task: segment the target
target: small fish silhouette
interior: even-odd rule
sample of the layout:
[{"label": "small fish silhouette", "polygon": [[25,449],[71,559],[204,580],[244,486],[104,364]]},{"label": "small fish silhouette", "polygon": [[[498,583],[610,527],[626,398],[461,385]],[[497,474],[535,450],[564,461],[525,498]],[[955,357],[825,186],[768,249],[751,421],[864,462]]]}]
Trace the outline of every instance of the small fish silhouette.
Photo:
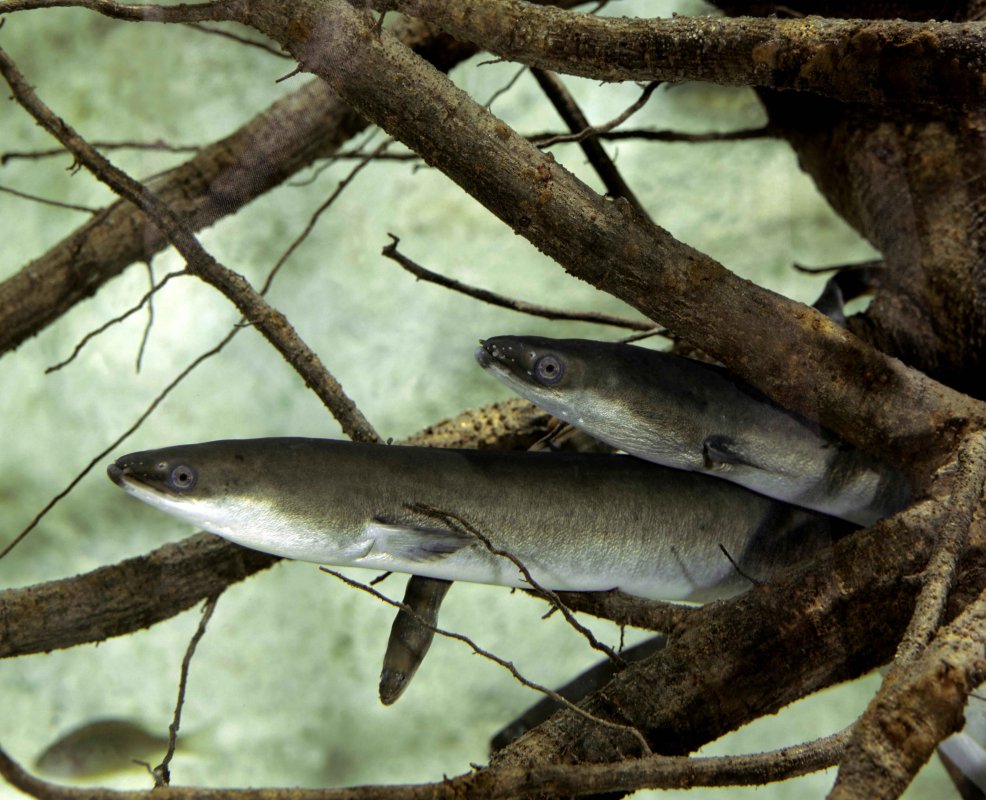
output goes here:
[{"label": "small fish silhouette", "polygon": [[135,759],[146,761],[162,758],[167,750],[169,737],[152,733],[137,723],[123,719],[101,719],[80,725],[64,734],[46,749],[35,761],[35,770],[55,778],[83,780],[126,771],[136,768]]}]

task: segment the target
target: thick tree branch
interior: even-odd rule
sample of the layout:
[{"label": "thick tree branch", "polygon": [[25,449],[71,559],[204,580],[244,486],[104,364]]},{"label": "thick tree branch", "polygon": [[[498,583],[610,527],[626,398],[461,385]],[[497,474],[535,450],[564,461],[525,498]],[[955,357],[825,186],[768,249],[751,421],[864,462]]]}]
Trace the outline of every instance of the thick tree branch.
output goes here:
[{"label": "thick tree branch", "polygon": [[723,85],[737,85],[809,91],[843,101],[882,105],[891,104],[950,110],[979,107],[986,98],[986,47],[983,40],[984,23],[908,22],[897,20],[841,20],[813,17],[795,19],[684,17],[661,19],[604,18],[531,5],[519,0],[400,0],[393,4],[403,12],[431,21],[454,36],[506,58],[539,68],[601,80],[707,81]]},{"label": "thick tree branch", "polygon": [[930,560],[921,576],[923,585],[894,662],[881,687],[853,729],[850,746],[840,768],[832,797],[841,800],[860,796],[892,798],[900,794],[943,738],[957,730],[967,696],[986,676],[986,596],[981,596],[947,629],[939,630],[950,591],[957,578],[957,567],[967,541],[974,514],[978,513],[982,525],[986,514],[981,502],[986,474],[986,433],[978,432],[966,439],[959,451],[954,486],[950,494],[948,511]]},{"label": "thick tree branch", "polygon": [[874,713],[868,713],[858,722],[830,798],[837,800],[864,797],[876,799],[898,797],[932,754],[940,741],[961,728],[964,722],[963,709],[970,693],[986,679],[986,593],[984,593],[951,624],[941,630],[910,671],[872,706]]},{"label": "thick tree branch", "polygon": [[[622,671],[602,690],[582,703],[594,715],[619,721],[643,731],[654,753],[684,754],[756,717],[775,712],[799,697],[832,684],[862,675],[889,659],[910,614],[917,589],[900,576],[919,571],[931,552],[930,533],[944,515],[941,509],[926,503],[835,544],[832,554],[771,585],[752,590],[728,602],[707,605],[692,611],[692,623],[673,637],[673,645]],[[634,746],[629,740],[602,735],[563,711],[497,754],[493,764],[529,765],[544,760],[571,763],[614,760]],[[968,556],[970,563],[981,563],[983,541],[978,537],[975,551]],[[965,573],[978,586],[983,577],[973,570]],[[811,658],[791,656],[811,652]]]},{"label": "thick tree branch", "polygon": [[0,591],[0,658],[44,652],[102,640],[142,629],[172,617],[250,575],[273,565],[279,558],[240,547],[210,534],[198,534],[180,542],[168,544],[146,555],[134,558],[81,575],[24,588]]},{"label": "thick tree branch", "polygon": [[367,786],[338,789],[220,789],[160,786],[148,791],[121,791],[93,788],[71,788],[45,782],[29,774],[0,748],[0,772],[13,786],[40,800],[209,800],[223,798],[242,800],[441,800],[513,798],[545,793],[551,796],[573,796],[650,788],[678,788],[696,786],[756,785],[795,777],[826,768],[836,762],[845,746],[845,734],[841,733],[820,740],[754,755],[702,758],[650,757],[603,765],[550,765],[533,769],[497,768],[473,771],[438,783],[397,786]]},{"label": "thick tree branch", "polygon": [[[233,15],[295,50],[307,67],[342,86],[350,100],[369,110],[429,161],[438,165],[501,217],[576,274],[637,306],[646,316],[658,319],[725,363],[784,404],[820,420],[860,446],[895,457],[897,462],[919,470],[923,462],[946,452],[967,419],[982,416],[981,408],[888,360],[799,305],[751,287],[708,258],[596,196],[547,157],[528,147],[505,126],[439,79],[385,33],[377,38],[372,21],[336,3],[323,8],[310,2],[287,7],[259,1],[238,4]],[[324,47],[330,40],[357,42],[366,39],[367,47]],[[779,338],[791,344],[782,354],[772,346]],[[477,175],[473,165],[485,164]]]},{"label": "thick tree branch", "polygon": [[217,0],[193,4],[181,3],[171,6],[151,4],[132,4],[118,3],[111,0],[4,0],[0,5],[0,14],[49,8],[81,7],[97,11],[102,14],[120,20],[138,22],[184,23],[189,22],[224,21],[228,18],[227,0]]},{"label": "thick tree branch", "polygon": [[579,593],[565,592],[558,592],[559,597],[571,610],[589,614],[624,625],[660,632],[673,636],[685,630],[697,621],[699,609],[694,606],[646,600],[615,590],[605,592]]},{"label": "thick tree branch", "polygon": [[[292,94],[282,98],[231,135],[205,148],[185,163],[149,181],[147,187],[187,220],[191,229],[200,229],[237,210],[319,158],[332,154],[336,148],[367,124],[344,104],[323,81],[313,80]],[[146,260],[167,246],[167,240],[138,207],[122,200],[101,211],[97,218],[82,226],[0,285],[0,354],[16,347],[133,263]]]},{"label": "thick tree branch", "polygon": [[[340,145],[368,125],[321,80],[314,80],[271,105],[232,134],[204,148],[187,162],[149,181],[147,187],[182,216],[193,230],[205,228],[219,219],[235,213],[258,196],[279,185],[317,159],[333,155]],[[168,245],[166,238],[147,219],[142,210],[121,199],[0,285],[0,355],[17,346],[135,262],[145,261]],[[415,20],[404,20],[390,29],[400,40],[444,71],[475,51]],[[109,13],[114,4],[106,2],[93,10]]]},{"label": "thick tree branch", "polygon": [[428,281],[474,298],[483,302],[526,314],[554,320],[575,320],[624,328],[639,331],[659,331],[653,323],[646,320],[636,320],[593,311],[577,312],[543,306],[512,298],[484,289],[467,285],[423,267],[402,254],[398,249],[400,238],[390,233],[392,242],[383,248],[382,255],[394,261],[417,278]]},{"label": "thick tree branch", "polygon": [[[602,181],[610,197],[621,197],[627,200],[641,216],[648,217],[647,213],[640,201],[626,183],[613,161],[600,143],[598,136],[605,130],[592,127],[575,100],[559,77],[553,73],[533,67],[531,73],[564,122],[569,128],[571,134],[576,135],[580,147]],[[542,147],[557,141],[569,141],[564,137],[548,137],[547,141],[538,142]]]},{"label": "thick tree branch", "polygon": [[[645,662],[628,667],[601,693],[589,698],[587,708],[593,715],[635,725],[639,723],[652,746],[659,744],[665,753],[682,753],[754,716],[774,710],[802,694],[867,671],[891,653],[913,601],[914,590],[893,573],[902,553],[901,571],[918,571],[931,550],[927,530],[939,521],[943,513],[927,503],[837,544],[832,556],[793,574],[773,586],[756,589],[730,602],[710,605],[695,611],[696,623],[675,637],[674,645]],[[629,742],[593,731],[594,726],[570,712],[562,712],[500,753],[492,769],[467,780],[492,781],[494,787],[520,791],[517,784],[498,784],[509,775],[531,775],[534,761],[609,761]],[[670,772],[675,777],[640,785],[681,785],[698,781],[693,770],[703,767],[679,762]],[[977,535],[972,560],[980,565],[984,557],[982,537]],[[812,658],[793,663],[786,653],[812,651]],[[325,797],[368,796],[355,788],[351,794],[331,793]],[[218,542],[222,549],[235,547],[208,536],[200,540]],[[99,597],[99,587],[89,586],[86,595]],[[135,584],[144,598],[150,595],[145,584]],[[603,783],[591,785],[632,787],[637,784]],[[572,779],[593,774],[572,772]],[[165,589],[173,578],[169,575],[161,584]],[[636,761],[618,767],[635,769]],[[76,797],[46,792],[43,796]],[[489,796],[511,796],[494,790]],[[568,773],[548,771],[557,778]],[[418,797],[413,793],[394,796]]]},{"label": "thick tree branch", "polygon": [[905,671],[932,639],[944,619],[949,595],[956,581],[958,565],[967,544],[973,517],[979,507],[986,477],[986,432],[980,430],[970,435],[962,444],[958,452],[955,485],[949,496],[949,507],[947,517],[936,542],[934,554],[920,577],[923,584],[912,619],[898,649],[893,667],[887,676],[886,683],[891,684]]},{"label": "thick tree branch", "polygon": [[258,0],[245,5],[241,21],[267,34],[292,52],[307,69],[327,79],[346,100],[443,171],[497,215],[575,275],[624,300],[733,369],[783,405],[816,419],[862,448],[886,455],[903,468],[917,471],[947,453],[970,420],[981,426],[986,420],[984,407],[873,350],[819,313],[739,279],[709,257],[674,239],[665,231],[641,218],[624,202],[604,200],[463,93],[384,31],[378,35],[373,19],[340,0],[318,3],[308,0],[286,7]]},{"label": "thick tree branch", "polygon": [[871,111],[791,93],[760,92],[774,128],[793,145],[801,165],[838,213],[879,250],[886,266],[878,294],[865,314],[851,319],[848,327],[871,342],[947,385],[979,398],[986,398],[986,194],[986,119],[982,109],[952,121],[875,114]]}]

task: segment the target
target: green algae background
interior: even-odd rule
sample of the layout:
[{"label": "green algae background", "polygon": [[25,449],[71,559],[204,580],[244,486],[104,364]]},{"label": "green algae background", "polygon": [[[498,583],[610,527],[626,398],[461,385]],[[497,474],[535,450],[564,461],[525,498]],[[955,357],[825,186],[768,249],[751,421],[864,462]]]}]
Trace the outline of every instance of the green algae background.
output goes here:
[{"label": "green algae background", "polygon": [[[192,665],[182,725],[195,739],[171,764],[175,784],[215,786],[331,786],[437,780],[487,760],[489,737],[539,697],[457,642],[438,639],[406,696],[389,709],[376,700],[377,678],[393,610],[305,564],[285,562],[224,592]],[[618,338],[619,330],[523,317],[415,280],[379,254],[393,232],[407,256],[461,280],[546,305],[632,314],[623,304],[571,278],[435,171],[409,162],[382,162],[362,171],[287,265],[268,297],[315,350],[384,437],[401,438],[440,418],[508,396],[506,389],[475,367],[472,354],[478,338],[507,333]],[[116,438],[187,363],[216,343],[239,317],[226,299],[193,278],[175,279],[154,299],[154,318],[139,374],[134,365],[147,317],[143,311],[94,340],[72,365],[46,377],[44,368],[64,358],[84,334],[136,303],[148,286],[147,267],[137,264],[0,362],[0,545],[7,542],[100,451]],[[141,140],[203,145],[227,134],[309,77],[275,83],[294,63],[186,27],[114,22],[78,9],[8,15],[0,40],[44,100],[90,140]],[[791,262],[819,265],[869,259],[874,252],[827,207],[782,141],[755,140],[725,144],[647,144],[624,141],[608,148],[656,222],[750,280],[810,303],[822,281],[795,273]],[[164,734],[171,717],[182,655],[200,616],[196,609],[146,631],[102,643],[0,662],[0,743],[26,766],[65,730],[103,717],[126,718]],[[246,329],[225,351],[192,374],[117,452],[216,438],[285,435],[340,436],[336,422],[258,334]],[[186,537],[192,529],[126,497],[108,481],[100,463],[0,565],[0,587],[22,586],[87,571]],[[597,660],[584,641],[556,617],[542,621],[543,604],[503,588],[457,584],[446,601],[440,622],[512,661],[532,680],[557,686]],[[309,171],[199,235],[213,255],[257,284],[353,163],[345,162]],[[828,734],[853,720],[879,683],[875,676],[823,693],[708,746],[706,753],[751,753]],[[628,125],[695,132],[755,127],[765,121],[752,92],[695,85],[663,87]],[[87,214],[47,207],[0,192],[0,280],[13,274],[84,222]],[[43,161],[10,161],[0,169],[0,186],[99,208],[112,200],[109,192],[61,156]],[[529,75],[492,104],[492,111],[523,133],[561,128]],[[54,143],[5,95],[0,108],[0,152],[49,148]],[[640,94],[635,85],[607,86],[567,79],[594,123],[616,116]],[[694,791],[692,797],[822,797],[833,779],[832,771],[758,789]],[[482,103],[511,79],[518,67],[474,59],[452,76]],[[187,157],[112,150],[109,157],[137,177],[146,177]],[[612,3],[608,14],[707,13],[696,3]],[[936,761],[912,785],[908,797],[941,797],[950,790]],[[593,186],[599,185],[575,145],[554,148],[557,158]],[[137,770],[106,777],[107,786],[148,787],[148,778]],[[152,261],[157,278],[183,266],[171,251]],[[620,641],[615,625],[587,622],[610,645]],[[405,578],[393,575],[380,588],[399,598]],[[628,630],[628,645],[645,636]],[[0,797],[20,796],[0,785]]]}]

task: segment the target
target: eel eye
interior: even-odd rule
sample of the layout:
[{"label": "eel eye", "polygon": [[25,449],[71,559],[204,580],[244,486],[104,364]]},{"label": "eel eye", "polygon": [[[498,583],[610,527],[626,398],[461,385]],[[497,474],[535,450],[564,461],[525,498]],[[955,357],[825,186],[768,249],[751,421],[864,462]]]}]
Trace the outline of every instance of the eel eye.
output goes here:
[{"label": "eel eye", "polygon": [[544,385],[553,385],[559,382],[563,376],[565,371],[563,363],[557,358],[551,355],[544,355],[535,364],[534,371],[537,378]]},{"label": "eel eye", "polygon": [[191,488],[195,485],[197,479],[197,475],[194,469],[188,466],[183,465],[179,465],[173,468],[169,476],[169,483],[175,490],[187,490]]}]

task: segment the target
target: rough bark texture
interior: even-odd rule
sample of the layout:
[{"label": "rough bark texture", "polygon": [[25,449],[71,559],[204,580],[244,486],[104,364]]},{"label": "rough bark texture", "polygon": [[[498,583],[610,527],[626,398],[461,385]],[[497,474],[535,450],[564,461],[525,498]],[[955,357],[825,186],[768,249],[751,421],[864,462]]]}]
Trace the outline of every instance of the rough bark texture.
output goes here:
[{"label": "rough bark texture", "polygon": [[[365,128],[367,123],[318,78],[271,105],[232,134],[203,148],[195,157],[148,182],[148,188],[186,220],[191,230],[200,230],[229,215],[235,214],[252,200],[278,186],[316,160],[331,156],[339,146]],[[34,335],[132,264],[145,261],[168,246],[165,238],[138,207],[120,199],[0,285],[0,356]],[[416,20],[406,20],[393,28],[394,35],[442,71],[475,53],[475,48],[460,43]]]},{"label": "rough bark texture", "polygon": [[[873,711],[858,723],[831,796],[835,800],[850,800],[857,797],[892,798],[899,796],[910,783],[917,771],[932,754],[938,742],[962,728],[964,723],[963,710],[967,698],[986,678],[986,596],[982,595],[950,625],[943,629],[921,658],[913,674],[882,697]],[[880,742],[882,747],[866,749],[860,746],[863,740]]]},{"label": "rough bark texture", "polygon": [[504,0],[495,4],[479,0],[448,3],[443,0],[402,0],[394,4],[401,10],[431,21],[457,37],[480,44],[500,56],[541,68],[601,80],[694,80],[811,92],[847,102],[954,110],[982,105],[986,88],[986,47],[981,37],[984,24],[845,20],[810,17],[791,19],[756,18],[723,20],[717,17],[677,17],[669,19],[599,18],[546,7],[534,9],[518,0]]},{"label": "rough bark texture", "polygon": [[882,252],[887,267],[874,303],[850,328],[880,347],[947,384],[980,398],[986,398],[986,191],[986,113],[970,113],[956,120],[902,119],[796,96],[763,94],[773,124],[794,145],[803,166],[839,213]]},{"label": "rough bark texture", "polygon": [[[640,727],[655,753],[685,753],[728,732],[749,719],[774,712],[803,694],[864,674],[889,659],[910,615],[917,587],[901,576],[920,572],[931,550],[922,530],[934,529],[936,518],[916,511],[917,526],[906,525],[902,516],[882,522],[869,531],[837,543],[832,557],[771,586],[754,589],[733,601],[706,606],[695,611],[689,626],[664,650],[620,673],[609,686],[589,698],[583,706],[595,715]],[[492,764],[531,765],[538,759],[563,762],[604,761],[636,754],[638,745],[630,738],[591,724],[569,711],[562,711],[497,754]],[[984,530],[979,528],[965,564],[978,568],[983,557]]]},{"label": "rough bark texture", "polygon": [[93,642],[143,629],[176,615],[219,590],[277,562],[279,558],[243,548],[209,534],[199,534],[180,542],[166,545],[151,553],[85,574],[34,586],[0,592],[0,658],[43,652]]}]

